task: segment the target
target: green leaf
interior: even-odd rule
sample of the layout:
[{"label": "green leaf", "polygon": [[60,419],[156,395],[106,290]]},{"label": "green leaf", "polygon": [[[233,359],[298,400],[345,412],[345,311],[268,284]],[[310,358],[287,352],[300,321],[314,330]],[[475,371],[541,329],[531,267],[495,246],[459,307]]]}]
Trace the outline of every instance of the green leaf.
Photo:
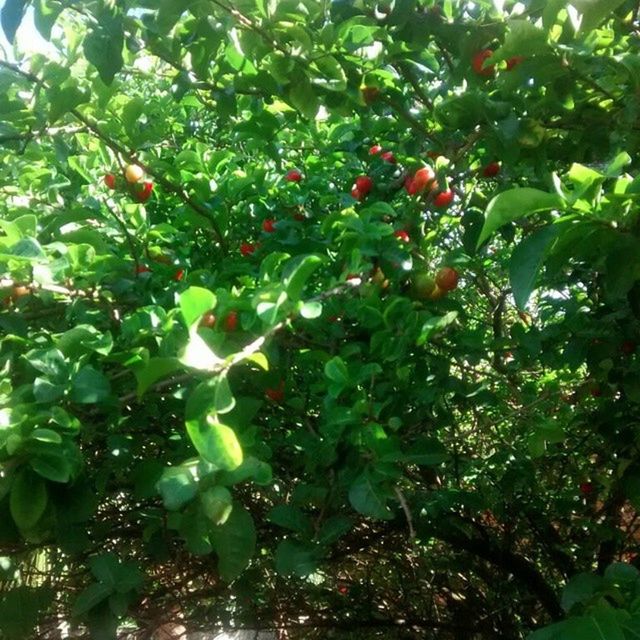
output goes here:
[{"label": "green leaf", "polygon": [[220,482],[227,485],[234,485],[249,480],[253,480],[256,484],[263,485],[267,485],[271,484],[273,475],[270,465],[251,456],[247,456],[243,461],[241,465],[232,471],[224,471],[220,472],[218,477]]},{"label": "green leaf", "polygon": [[108,398],[111,392],[109,380],[100,372],[89,365],[82,367],[74,379],[70,393],[70,399],[74,402],[84,404],[98,403]]},{"label": "green leaf", "polygon": [[71,463],[65,458],[65,449],[60,449],[59,455],[53,454],[37,454],[30,459],[30,465],[40,476],[51,481],[61,483],[67,483],[71,476],[72,468]]},{"label": "green leaf", "polygon": [[162,357],[158,358],[151,358],[141,366],[135,369],[135,374],[137,381],[137,392],[138,398],[141,398],[148,389],[156,382],[183,368],[179,359],[170,357]]},{"label": "green leaf", "polygon": [[325,364],[324,372],[328,379],[340,385],[345,386],[349,383],[350,380],[348,370],[345,363],[339,356],[335,356]]},{"label": "green leaf", "polygon": [[15,38],[16,33],[24,16],[28,0],[5,0],[5,2],[0,13],[0,20],[3,29],[9,42],[13,43]]},{"label": "green leaf", "polygon": [[312,120],[316,116],[319,106],[319,101],[307,76],[299,73],[299,78],[295,80],[289,91],[289,99],[292,105],[306,117]]},{"label": "green leaf", "polygon": [[290,300],[297,302],[300,298],[305,285],[313,273],[322,263],[322,259],[316,255],[306,255],[294,258],[288,262],[284,270],[283,277],[286,293]]},{"label": "green leaf", "polygon": [[164,504],[167,509],[174,511],[179,509],[193,499],[197,492],[197,484],[194,479],[193,475],[189,469],[182,467],[168,467],[163,472],[161,477],[157,482],[156,486],[163,499]]},{"label": "green leaf", "polygon": [[213,353],[207,344],[196,332],[192,332],[188,342],[180,357],[180,362],[186,366],[201,370],[211,371],[220,366],[224,361]]},{"label": "green leaf", "polygon": [[116,74],[122,69],[123,63],[122,49],[124,42],[122,25],[115,20],[111,20],[109,30],[96,26],[84,39],[84,52],[88,61],[95,66],[103,82],[107,85],[111,85]]},{"label": "green leaf", "polygon": [[255,526],[252,518],[248,511],[238,504],[234,504],[231,514],[224,524],[212,529],[210,537],[212,543],[218,557],[218,569],[223,580],[230,582],[240,575],[248,565],[255,552],[256,538]]},{"label": "green leaf", "polygon": [[319,317],[322,315],[323,307],[321,303],[316,301],[307,302],[302,305],[300,309],[300,314],[303,318],[308,319],[314,319]]},{"label": "green leaf", "polygon": [[272,508],[267,517],[270,521],[279,526],[302,534],[306,536],[310,535],[312,528],[312,524],[309,518],[297,507],[291,505],[281,504]]},{"label": "green leaf", "polygon": [[81,90],[75,85],[60,87],[54,85],[48,89],[47,93],[50,103],[49,119],[51,123],[55,123],[60,117],[76,108],[78,105],[88,101],[90,97],[89,93]]},{"label": "green leaf", "polygon": [[513,189],[500,193],[491,200],[485,212],[485,222],[477,243],[478,247],[498,229],[508,223],[536,212],[564,207],[564,201],[559,195],[545,192],[532,188],[525,187]]},{"label": "green leaf", "polygon": [[222,414],[227,413],[233,410],[235,406],[235,399],[232,394],[226,374],[222,374],[214,378],[203,381],[195,388],[188,398],[185,410],[185,417],[187,421],[196,421],[200,419],[204,419],[208,414]]},{"label": "green leaf", "polygon": [[214,308],[216,303],[216,296],[209,290],[199,287],[194,286],[189,288],[180,295],[179,304],[181,312],[188,329],[192,329],[199,322],[203,315]]},{"label": "green leaf", "polygon": [[200,494],[200,500],[204,514],[215,525],[221,525],[225,523],[232,511],[232,497],[230,492],[225,487],[217,486],[208,489]]},{"label": "green leaf", "polygon": [[549,225],[523,239],[513,251],[509,266],[509,275],[514,298],[517,306],[521,309],[525,309],[530,296],[535,287],[536,280],[541,266],[549,248],[558,235],[559,227],[555,225]]},{"label": "green leaf", "polygon": [[387,496],[378,483],[374,482],[369,472],[365,471],[354,481],[349,490],[349,500],[354,509],[364,515],[376,519],[390,519],[394,516],[386,504]]},{"label": "green leaf", "polygon": [[218,422],[214,416],[210,415],[203,419],[195,420],[188,420],[186,424],[187,432],[195,448],[202,457],[220,469],[232,470],[238,467],[243,461],[243,455],[241,446],[233,429]]},{"label": "green leaf", "polygon": [[591,598],[599,591],[603,583],[603,577],[590,573],[581,573],[572,577],[563,590],[562,595],[561,604],[563,609],[568,613],[577,604],[582,604],[586,602]]},{"label": "green leaf", "polygon": [[72,608],[72,616],[77,617],[82,616],[108,598],[114,591],[113,587],[100,582],[101,583],[93,583],[83,590],[76,599]]},{"label": "green leaf", "polygon": [[11,514],[17,526],[21,529],[27,530],[34,527],[45,511],[48,500],[48,494],[46,486],[42,479],[28,470],[24,469],[15,476],[10,493],[10,508]]},{"label": "green leaf", "polygon": [[284,540],[277,546],[275,557],[275,563],[277,572],[285,576],[292,576],[305,577],[311,574],[317,569],[319,561],[319,555],[315,548],[311,546],[298,543],[288,540]]},{"label": "green leaf", "polygon": [[35,0],[34,5],[34,24],[44,39],[50,40],[52,28],[64,7],[62,6],[51,6],[48,0]]},{"label": "green leaf", "polygon": [[571,4],[582,14],[582,19],[580,23],[580,32],[584,34],[596,28],[604,19],[610,15],[620,6],[624,3],[624,0],[572,0]]},{"label": "green leaf", "polygon": [[0,597],[0,637],[7,640],[22,640],[35,637],[34,632],[43,614],[48,608],[55,596],[55,591],[48,587],[34,587],[20,586],[10,588],[5,586]]},{"label": "green leaf", "polygon": [[451,311],[442,316],[435,316],[426,320],[421,329],[416,344],[421,345],[425,344],[429,339],[437,333],[456,321],[458,315],[458,311]]},{"label": "green leaf", "polygon": [[347,88],[347,78],[343,68],[335,57],[328,55],[323,55],[314,61],[311,66],[311,71],[313,74],[313,84],[321,87],[327,90],[341,92]]}]

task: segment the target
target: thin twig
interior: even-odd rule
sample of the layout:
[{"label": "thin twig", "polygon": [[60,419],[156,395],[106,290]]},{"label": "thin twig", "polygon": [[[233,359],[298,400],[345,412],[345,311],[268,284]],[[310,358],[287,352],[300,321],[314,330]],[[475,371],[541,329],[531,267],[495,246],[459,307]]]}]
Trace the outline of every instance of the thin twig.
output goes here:
[{"label": "thin twig", "polygon": [[409,507],[405,498],[400,488],[395,486],[395,493],[402,508],[403,509],[409,530],[409,536],[411,540],[414,540],[416,536],[415,530],[413,525],[412,516]]}]

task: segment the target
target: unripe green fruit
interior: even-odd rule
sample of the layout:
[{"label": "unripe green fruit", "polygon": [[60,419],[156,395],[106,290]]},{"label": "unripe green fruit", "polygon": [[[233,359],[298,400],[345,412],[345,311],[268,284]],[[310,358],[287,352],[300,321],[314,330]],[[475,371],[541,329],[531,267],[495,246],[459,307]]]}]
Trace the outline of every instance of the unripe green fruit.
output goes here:
[{"label": "unripe green fruit", "polygon": [[424,300],[428,300],[432,299],[432,296],[437,287],[435,279],[432,275],[425,273],[417,273],[412,280],[412,293],[415,298]]},{"label": "unripe green fruit", "polygon": [[232,510],[232,497],[230,492],[224,487],[217,486],[208,489],[199,495],[203,511],[207,518],[216,525],[222,525],[228,518]]}]

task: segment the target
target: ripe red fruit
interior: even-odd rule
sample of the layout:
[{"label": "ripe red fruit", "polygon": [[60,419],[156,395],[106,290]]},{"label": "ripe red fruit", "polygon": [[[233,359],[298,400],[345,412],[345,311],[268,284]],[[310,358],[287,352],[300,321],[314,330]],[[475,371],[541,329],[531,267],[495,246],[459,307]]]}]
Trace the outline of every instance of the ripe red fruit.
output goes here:
[{"label": "ripe red fruit", "polygon": [[295,169],[291,170],[286,174],[285,179],[290,182],[300,182],[302,179],[302,175],[299,170]]},{"label": "ripe red fruit", "polygon": [[415,195],[417,192],[417,188],[414,181],[413,176],[407,175],[404,181],[404,185],[405,189],[409,195]]},{"label": "ripe red fruit", "polygon": [[351,196],[355,199],[357,200],[361,200],[364,196],[356,187],[353,187],[351,192]]},{"label": "ripe red fruit", "polygon": [[506,62],[506,71],[510,71],[525,60],[525,56],[516,56],[509,58]]},{"label": "ripe red fruit", "polygon": [[637,345],[635,341],[631,340],[624,340],[620,348],[621,352],[625,355],[632,355],[637,350]]},{"label": "ripe red fruit", "polygon": [[140,189],[135,191],[135,198],[138,202],[143,203],[147,201],[151,195],[153,188],[153,183],[148,181],[143,183]]},{"label": "ripe red fruit", "polygon": [[173,279],[176,281],[181,281],[184,277],[184,269],[179,269],[174,275]]},{"label": "ripe red fruit", "polygon": [[410,238],[408,233],[404,230],[397,230],[394,232],[394,236],[403,242],[407,243],[410,242]]},{"label": "ripe red fruit", "polygon": [[148,266],[140,264],[135,269],[135,273],[138,274],[144,273],[146,272],[150,272],[151,270]]},{"label": "ripe red fruit", "polygon": [[104,183],[107,187],[111,189],[115,189],[116,185],[116,178],[114,174],[109,173],[104,176]]},{"label": "ripe red fruit", "polygon": [[580,483],[579,488],[581,493],[586,496],[591,494],[594,490],[594,486],[592,482],[587,481],[585,482]]},{"label": "ripe red fruit", "polygon": [[496,162],[492,162],[483,167],[482,172],[482,176],[489,178],[494,177],[500,173],[501,167],[500,163]]},{"label": "ripe red fruit", "polygon": [[345,585],[339,585],[337,590],[341,595],[345,595],[348,594],[349,588]]},{"label": "ripe red fruit", "polygon": [[263,230],[268,233],[272,233],[275,232],[275,224],[276,224],[275,220],[271,219],[265,219],[262,225]]},{"label": "ripe red fruit", "polygon": [[434,199],[434,206],[442,208],[443,207],[448,207],[452,202],[454,198],[454,194],[452,190],[447,190],[437,194]]},{"label": "ripe red fruit", "polygon": [[426,166],[421,168],[416,171],[413,177],[413,181],[417,192],[421,192],[428,186],[433,183],[435,177],[435,173],[431,167]]},{"label": "ripe red fruit", "polygon": [[224,321],[224,330],[228,332],[233,332],[237,329],[238,321],[238,315],[237,311],[230,311],[226,317]]},{"label": "ripe red fruit", "polygon": [[381,153],[381,157],[383,160],[392,164],[396,164],[397,162],[392,152],[390,151],[384,151],[386,152]]},{"label": "ripe red fruit", "polygon": [[475,54],[472,59],[472,67],[475,73],[484,77],[488,77],[493,75],[495,71],[495,65],[490,65],[487,67],[483,67],[485,60],[493,55],[494,52],[490,49],[484,49]]},{"label": "ripe red fruit", "polygon": [[380,90],[375,87],[364,87],[361,91],[363,99],[366,105],[370,105],[375,102],[378,98],[380,94]]},{"label": "ripe red fruit", "polygon": [[459,276],[458,272],[454,269],[450,267],[443,267],[437,272],[435,280],[437,287],[444,291],[450,291],[456,289],[458,284]]},{"label": "ripe red fruit", "polygon": [[371,190],[373,186],[373,181],[369,176],[363,175],[356,178],[355,183],[355,188],[363,195],[367,195]]},{"label": "ripe red fruit", "polygon": [[216,316],[210,311],[203,315],[201,320],[199,324],[200,327],[214,328],[216,323]]},{"label": "ripe red fruit", "polygon": [[240,252],[242,256],[248,256],[254,253],[256,249],[256,247],[254,244],[250,243],[243,242],[240,247]]},{"label": "ripe red fruit", "polygon": [[376,155],[382,152],[382,147],[379,145],[373,145],[369,150],[369,155]]},{"label": "ripe red fruit", "polygon": [[281,380],[277,388],[267,388],[265,391],[265,395],[271,400],[276,403],[281,403],[284,399],[285,395],[284,386],[284,382],[285,381]]}]

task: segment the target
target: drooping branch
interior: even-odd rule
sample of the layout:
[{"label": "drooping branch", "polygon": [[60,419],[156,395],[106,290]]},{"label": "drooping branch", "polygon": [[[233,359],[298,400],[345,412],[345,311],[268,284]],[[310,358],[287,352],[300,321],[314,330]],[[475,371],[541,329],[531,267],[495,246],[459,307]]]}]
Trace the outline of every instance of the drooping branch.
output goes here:
[{"label": "drooping branch", "polygon": [[[188,206],[211,222],[212,228],[221,247],[226,250],[226,242],[223,234],[213,215],[207,208],[198,202],[181,187],[176,185],[160,173],[139,159],[135,153],[105,133],[98,124],[83,114],[76,108],[69,112],[107,146],[113,151],[121,156],[125,161],[139,165],[146,173],[154,178],[165,190],[174,194]],[[22,70],[18,65],[0,60],[0,65],[29,80],[42,86],[46,86],[42,80],[33,74]]]}]

